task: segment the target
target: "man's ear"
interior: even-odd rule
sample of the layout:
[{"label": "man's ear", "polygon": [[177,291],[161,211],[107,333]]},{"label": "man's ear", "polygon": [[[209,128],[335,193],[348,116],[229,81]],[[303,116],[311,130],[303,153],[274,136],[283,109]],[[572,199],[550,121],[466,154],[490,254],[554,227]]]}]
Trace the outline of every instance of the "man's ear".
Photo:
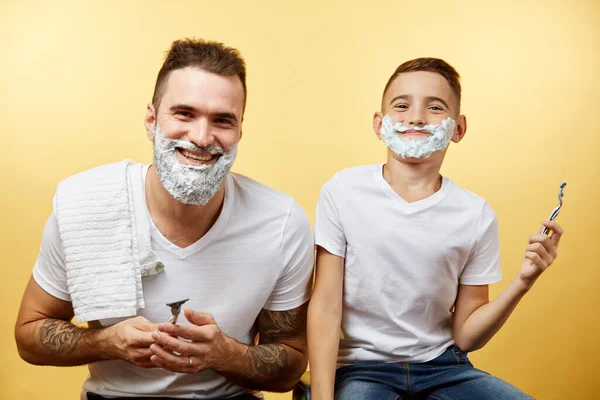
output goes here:
[{"label": "man's ear", "polygon": [[458,143],[463,139],[466,133],[467,129],[467,120],[465,115],[460,115],[457,119],[454,134],[452,138],[452,142]]},{"label": "man's ear", "polygon": [[147,134],[148,139],[152,142],[154,141],[154,131],[156,124],[156,116],[154,107],[150,102],[147,106],[147,111],[144,122],[146,128]]},{"label": "man's ear", "polygon": [[375,112],[373,116],[373,128],[376,135],[379,140],[381,140],[381,135],[380,133],[382,124],[383,114],[380,112]]}]

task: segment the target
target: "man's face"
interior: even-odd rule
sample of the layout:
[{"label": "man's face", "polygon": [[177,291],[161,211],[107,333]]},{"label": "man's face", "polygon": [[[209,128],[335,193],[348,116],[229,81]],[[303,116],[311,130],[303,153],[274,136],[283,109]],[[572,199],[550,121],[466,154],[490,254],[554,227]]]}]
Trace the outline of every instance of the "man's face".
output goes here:
[{"label": "man's face", "polygon": [[[146,128],[150,140],[154,140],[155,123],[159,126],[160,130],[166,139],[177,139],[190,142],[200,148],[219,146],[226,152],[230,151],[241,139],[244,102],[244,92],[242,84],[238,76],[223,76],[215,74],[193,67],[188,67],[172,71],[168,78],[167,85],[157,111],[150,104],[146,121]],[[219,155],[176,148],[176,155],[181,164],[197,166],[214,164],[217,160]]]},{"label": "man's face", "polygon": [[237,146],[242,134],[241,126],[244,104],[244,92],[242,84],[238,76],[222,76],[194,68],[185,68],[171,72],[157,111],[149,104],[145,122],[149,138],[154,142],[154,158],[153,162],[162,185],[176,200],[184,204],[197,205],[205,205],[222,188],[222,184],[234,161],[237,153]]},{"label": "man's face", "polygon": [[[459,114],[459,103],[449,84],[444,77],[436,73],[424,71],[402,73],[391,83],[383,97],[381,112],[375,113],[374,120],[374,128],[378,136],[381,137],[382,120],[385,115],[389,115],[394,123],[401,123],[407,127],[422,127],[426,125],[439,125],[450,116],[456,123],[455,132],[452,137],[452,141],[459,142],[462,138],[466,130],[466,118]],[[421,130],[413,130],[409,129],[398,134],[407,139],[425,140],[426,137],[430,137],[431,133]],[[436,152],[429,159],[435,160],[444,155],[446,150]],[[416,159],[408,159],[414,161],[420,161]]]}]

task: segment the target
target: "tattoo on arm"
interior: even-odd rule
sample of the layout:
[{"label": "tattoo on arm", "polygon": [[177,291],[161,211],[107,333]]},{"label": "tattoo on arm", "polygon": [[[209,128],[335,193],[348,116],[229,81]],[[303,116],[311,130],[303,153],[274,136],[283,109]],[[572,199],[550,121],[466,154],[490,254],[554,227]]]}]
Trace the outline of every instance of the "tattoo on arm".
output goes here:
[{"label": "tattoo on arm", "polygon": [[274,375],[283,370],[289,365],[289,356],[287,347],[285,345],[277,344],[266,344],[266,345],[250,346],[248,350],[252,367],[259,375],[267,376],[268,377]]},{"label": "tattoo on arm", "polygon": [[294,340],[305,341],[306,335],[306,319],[308,304],[306,304],[294,309],[280,312],[276,311],[262,310],[258,318],[259,340],[259,344],[248,348],[252,368],[260,375],[267,377],[272,377],[287,369],[290,364],[290,360],[296,351],[290,346],[280,342]]},{"label": "tattoo on arm", "polygon": [[294,309],[280,312],[276,311],[263,310],[260,315],[258,323],[260,335],[261,343],[271,343],[283,340],[298,339],[306,337],[306,325],[308,304],[306,304]]},{"label": "tattoo on arm", "polygon": [[40,328],[39,335],[39,341],[43,348],[52,353],[59,354],[71,354],[75,349],[82,337],[84,330],[75,326],[69,322],[55,319],[46,319]]}]

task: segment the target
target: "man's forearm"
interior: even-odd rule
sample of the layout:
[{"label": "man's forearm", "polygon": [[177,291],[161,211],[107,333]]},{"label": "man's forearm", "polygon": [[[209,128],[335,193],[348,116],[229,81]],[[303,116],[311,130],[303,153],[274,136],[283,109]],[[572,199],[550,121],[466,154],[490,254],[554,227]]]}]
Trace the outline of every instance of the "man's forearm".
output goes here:
[{"label": "man's forearm", "polygon": [[293,389],[307,367],[307,358],[302,352],[284,344],[276,343],[247,346],[232,339],[230,357],[219,366],[212,368],[228,379],[241,386],[251,389],[278,392],[284,392]]},{"label": "man's forearm", "polygon": [[103,329],[94,329],[78,327],[69,322],[57,319],[49,318],[30,322],[19,327],[15,333],[19,353],[24,360],[32,364],[39,365],[70,366],[81,365],[105,359],[100,350],[103,339]]},{"label": "man's forearm", "polygon": [[529,288],[520,281],[519,277],[516,277],[494,300],[480,307],[469,316],[462,326],[459,332],[455,332],[454,338],[458,347],[465,351],[473,351],[481,348],[497,333],[507,320],[523,296],[528,292]]}]

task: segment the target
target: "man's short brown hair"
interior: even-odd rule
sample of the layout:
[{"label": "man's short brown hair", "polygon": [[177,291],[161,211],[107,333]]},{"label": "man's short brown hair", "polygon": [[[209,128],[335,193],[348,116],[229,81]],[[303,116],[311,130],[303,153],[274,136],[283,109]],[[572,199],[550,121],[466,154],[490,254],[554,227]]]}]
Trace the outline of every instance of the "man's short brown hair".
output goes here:
[{"label": "man's short brown hair", "polygon": [[170,73],[175,70],[190,67],[195,67],[213,73],[224,76],[228,76],[237,75],[240,79],[243,86],[244,94],[244,109],[247,95],[245,63],[238,50],[226,46],[222,43],[197,39],[184,39],[174,41],[157,76],[152,102],[155,109],[157,111],[165,91]]},{"label": "man's short brown hair", "polygon": [[460,75],[458,73],[454,68],[442,59],[434,58],[418,58],[403,63],[396,69],[388,81],[383,92],[384,97],[392,82],[397,78],[399,74],[409,72],[424,71],[436,73],[442,76],[446,79],[457,98],[459,107],[460,107],[461,95]]}]

